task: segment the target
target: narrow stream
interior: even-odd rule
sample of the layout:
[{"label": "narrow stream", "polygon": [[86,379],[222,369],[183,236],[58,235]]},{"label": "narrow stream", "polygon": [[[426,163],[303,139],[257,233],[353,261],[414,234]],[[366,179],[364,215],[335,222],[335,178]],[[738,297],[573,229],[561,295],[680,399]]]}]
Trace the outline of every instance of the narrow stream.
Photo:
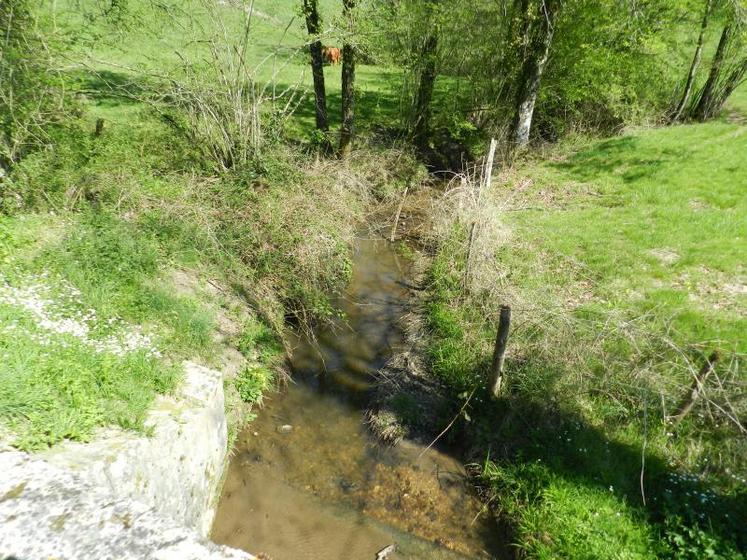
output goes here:
[{"label": "narrow stream", "polygon": [[240,435],[221,496],[212,535],[215,542],[267,555],[274,560],[374,560],[378,551],[393,543],[398,549],[389,559],[449,559],[498,557],[497,530],[479,502],[469,493],[461,461],[441,450],[425,448],[409,441],[390,448],[376,443],[363,423],[362,405],[373,382],[372,376],[403,343],[403,334],[398,325],[409,291],[402,285],[409,281],[410,264],[381,239],[360,239],[355,248],[353,278],[345,295],[336,303],[345,316],[332,327],[316,331],[316,343],[299,337],[293,356],[294,380],[281,394],[274,395],[255,421]]}]

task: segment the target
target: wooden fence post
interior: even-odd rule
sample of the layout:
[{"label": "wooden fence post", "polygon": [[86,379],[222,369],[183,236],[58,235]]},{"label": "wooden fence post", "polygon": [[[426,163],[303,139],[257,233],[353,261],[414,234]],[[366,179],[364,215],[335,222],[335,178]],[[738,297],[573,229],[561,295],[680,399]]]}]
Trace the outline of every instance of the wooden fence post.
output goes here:
[{"label": "wooden fence post", "polygon": [[505,305],[501,307],[498,328],[490,374],[490,389],[493,396],[498,397],[501,391],[505,350],[507,345],[511,319],[511,307]]}]

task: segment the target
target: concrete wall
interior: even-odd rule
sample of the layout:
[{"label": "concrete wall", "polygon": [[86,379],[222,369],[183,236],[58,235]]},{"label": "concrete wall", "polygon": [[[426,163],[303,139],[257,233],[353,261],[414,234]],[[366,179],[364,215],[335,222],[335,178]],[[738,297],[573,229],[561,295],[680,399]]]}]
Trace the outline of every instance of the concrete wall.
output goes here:
[{"label": "concrete wall", "polygon": [[227,436],[222,373],[186,361],[183,381],[175,397],[158,397],[145,425],[153,432],[151,438],[117,430],[102,430],[92,443],[64,442],[41,455],[46,461],[78,473],[88,480],[108,488],[115,496],[133,498],[153,507],[156,511],[198,531],[206,537],[209,533],[215,511],[215,498],[221,478],[227,451]]},{"label": "concrete wall", "polygon": [[0,454],[0,559],[27,560],[252,560],[252,556],[244,552],[218,546],[201,537],[195,530],[189,529],[158,513],[146,504],[127,498],[116,499],[107,488],[94,484],[77,474],[21,452],[6,452]]},{"label": "concrete wall", "polygon": [[[227,452],[227,430],[224,404],[223,377],[220,372],[187,362],[184,367],[184,379],[176,395],[157,399],[147,421],[150,437],[113,429],[101,430],[90,444],[66,442],[35,456],[8,450],[0,456],[0,558],[18,553],[20,558],[126,558],[163,557],[125,554],[128,545],[134,550],[161,550],[170,540],[158,536],[161,530],[181,535],[175,542],[185,542],[206,554],[222,554],[219,549],[205,540],[210,531]],[[87,556],[92,550],[108,551],[104,537],[120,552],[113,555]],[[25,541],[35,546],[31,555],[20,554]],[[248,554],[232,551],[227,558],[250,558]],[[142,525],[144,518],[156,524],[154,530]],[[95,526],[107,527],[106,537]],[[115,518],[130,519],[126,522],[111,521]],[[62,548],[54,553],[55,545]]]}]

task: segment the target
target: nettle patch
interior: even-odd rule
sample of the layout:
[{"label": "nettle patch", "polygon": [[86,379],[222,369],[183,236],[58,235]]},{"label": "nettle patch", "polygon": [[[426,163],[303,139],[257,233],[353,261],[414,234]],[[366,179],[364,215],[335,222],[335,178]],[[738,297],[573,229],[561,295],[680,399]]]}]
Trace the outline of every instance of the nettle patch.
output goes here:
[{"label": "nettle patch", "polygon": [[0,275],[0,422],[6,425],[15,436],[13,444],[22,449],[33,449],[50,445],[63,439],[88,440],[97,426],[116,425],[130,429],[142,430],[147,412],[154,395],[172,390],[177,380],[177,369],[164,363],[155,336],[136,325],[128,324],[117,315],[99,316],[96,310],[84,305],[82,295],[72,284],[48,272],[37,274]]}]

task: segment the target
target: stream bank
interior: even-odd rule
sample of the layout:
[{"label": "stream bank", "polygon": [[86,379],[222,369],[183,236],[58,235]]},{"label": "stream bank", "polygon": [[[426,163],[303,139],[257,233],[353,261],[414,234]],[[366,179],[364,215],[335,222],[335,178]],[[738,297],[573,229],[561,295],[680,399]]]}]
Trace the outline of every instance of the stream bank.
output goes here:
[{"label": "stream bank", "polygon": [[392,558],[429,559],[489,558],[504,557],[493,518],[473,494],[458,451],[436,447],[430,448],[406,439],[393,446],[382,445],[365,425],[364,414],[380,381],[377,373],[407,346],[402,320],[411,299],[412,263],[385,240],[373,235],[359,239],[355,247],[353,275],[349,288],[335,303],[343,315],[330,326],[318,329],[312,337],[297,336],[293,346],[293,381],[282,394],[275,395],[258,417],[239,437],[225,482],[212,533],[215,542],[266,554],[274,560],[376,558],[376,552],[393,543],[398,547]]}]

